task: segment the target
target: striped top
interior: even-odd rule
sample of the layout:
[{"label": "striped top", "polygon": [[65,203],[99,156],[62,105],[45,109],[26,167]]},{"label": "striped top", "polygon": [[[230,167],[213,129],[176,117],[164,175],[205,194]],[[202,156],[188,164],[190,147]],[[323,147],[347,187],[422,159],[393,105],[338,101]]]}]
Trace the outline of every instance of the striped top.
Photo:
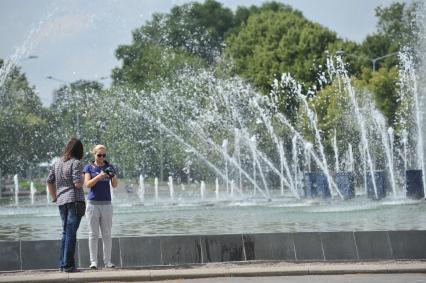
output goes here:
[{"label": "striped top", "polygon": [[77,201],[85,201],[83,188],[76,189],[74,185],[75,182],[82,182],[82,163],[78,159],[72,158],[66,161],[62,157],[54,163],[49,172],[47,179],[47,183],[54,183],[56,187],[56,191],[57,195],[60,194],[56,202],[58,206],[61,205]]}]

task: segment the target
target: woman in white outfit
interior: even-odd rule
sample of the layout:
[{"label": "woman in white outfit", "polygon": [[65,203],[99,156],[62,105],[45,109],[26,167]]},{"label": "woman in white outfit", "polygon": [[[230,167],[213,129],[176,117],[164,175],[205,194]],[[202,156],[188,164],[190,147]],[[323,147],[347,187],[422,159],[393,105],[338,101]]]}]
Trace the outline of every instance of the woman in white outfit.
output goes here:
[{"label": "woman in white outfit", "polygon": [[111,261],[111,254],[112,242],[111,235],[113,208],[111,201],[111,185],[114,189],[117,186],[118,182],[113,165],[106,161],[106,147],[103,145],[96,145],[92,150],[95,160],[88,164],[83,168],[85,184],[89,189],[87,200],[86,216],[88,221],[89,233],[90,269],[98,269],[98,258],[97,260],[99,231],[101,232],[103,247],[103,260],[106,268],[114,268],[115,266]]}]

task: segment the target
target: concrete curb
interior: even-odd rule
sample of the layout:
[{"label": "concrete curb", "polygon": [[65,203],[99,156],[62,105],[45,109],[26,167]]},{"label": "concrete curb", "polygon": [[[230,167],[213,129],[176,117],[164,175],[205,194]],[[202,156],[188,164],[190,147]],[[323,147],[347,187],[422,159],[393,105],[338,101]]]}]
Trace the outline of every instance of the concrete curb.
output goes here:
[{"label": "concrete curb", "polygon": [[0,282],[37,282],[41,283],[48,282],[73,282],[128,281],[154,281],[180,279],[211,278],[214,277],[245,277],[270,276],[323,275],[358,274],[385,274],[408,273],[426,273],[426,262],[368,263],[305,263],[301,264],[281,263],[272,263],[251,264],[240,266],[229,266],[225,264],[218,267],[210,267],[206,265],[186,268],[179,267],[175,267],[168,269],[162,269],[132,270],[128,269],[102,270],[97,271],[85,270],[79,273],[66,274],[55,271],[40,271],[12,272],[0,273]]}]

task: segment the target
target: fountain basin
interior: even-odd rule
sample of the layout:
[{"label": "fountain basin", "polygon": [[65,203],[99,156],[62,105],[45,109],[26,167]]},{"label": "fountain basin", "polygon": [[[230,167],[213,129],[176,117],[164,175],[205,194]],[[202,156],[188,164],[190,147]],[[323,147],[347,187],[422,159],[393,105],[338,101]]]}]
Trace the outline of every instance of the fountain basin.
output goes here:
[{"label": "fountain basin", "polygon": [[[114,210],[112,233],[113,237],[121,237],[154,235],[248,233],[276,232],[345,231],[398,230],[426,230],[426,223],[423,218],[426,213],[426,203],[420,200],[409,200],[403,195],[398,198],[388,197],[378,201],[372,201],[365,195],[357,195],[352,199],[344,201],[339,198],[327,199],[305,199],[297,200],[290,196],[281,196],[279,189],[273,191],[271,201],[260,198],[239,198],[231,199],[221,196],[217,201],[214,190],[206,188],[206,199],[202,202],[196,186],[197,194],[191,194],[187,188],[184,192],[177,189],[174,200],[170,200],[166,186],[159,193],[159,201],[156,201],[153,191],[148,185],[144,203],[140,202],[135,193],[131,194],[124,190],[117,190],[113,204]],[[58,239],[61,235],[61,223],[57,206],[53,204],[46,205],[46,198],[42,195],[36,195],[33,206],[29,198],[21,198],[17,207],[14,203],[14,198],[0,199],[0,241],[21,240],[49,240]],[[83,217],[78,232],[78,238],[88,238],[87,220]]]}]

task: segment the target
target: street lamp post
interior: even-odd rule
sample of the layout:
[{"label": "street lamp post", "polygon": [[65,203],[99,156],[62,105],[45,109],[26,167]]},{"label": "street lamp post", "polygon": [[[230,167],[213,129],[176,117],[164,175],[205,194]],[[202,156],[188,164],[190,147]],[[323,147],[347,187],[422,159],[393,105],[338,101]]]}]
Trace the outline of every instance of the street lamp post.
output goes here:
[{"label": "street lamp post", "polygon": [[62,83],[69,84],[70,84],[70,82],[60,79],[54,77],[49,75],[50,76],[46,76],[46,79],[58,81]]},{"label": "street lamp post", "polygon": [[24,61],[34,59],[40,58],[36,55],[30,55],[24,58],[22,58],[18,61]]},{"label": "street lamp post", "polygon": [[351,54],[353,53],[347,53],[343,50],[338,50],[337,52],[336,50],[336,55],[343,57],[344,56],[350,56],[354,57],[363,58],[370,61],[372,64],[372,69],[374,73],[376,70],[376,63],[381,60],[385,58],[393,56],[398,54],[398,52],[394,52],[386,54],[382,56],[374,58],[369,58],[365,56],[361,55]]},{"label": "street lamp post", "polygon": [[399,53],[397,52],[393,52],[388,54],[372,59],[371,59],[373,67],[373,72],[375,72],[376,68],[376,62],[380,60],[388,57],[393,56]]}]

